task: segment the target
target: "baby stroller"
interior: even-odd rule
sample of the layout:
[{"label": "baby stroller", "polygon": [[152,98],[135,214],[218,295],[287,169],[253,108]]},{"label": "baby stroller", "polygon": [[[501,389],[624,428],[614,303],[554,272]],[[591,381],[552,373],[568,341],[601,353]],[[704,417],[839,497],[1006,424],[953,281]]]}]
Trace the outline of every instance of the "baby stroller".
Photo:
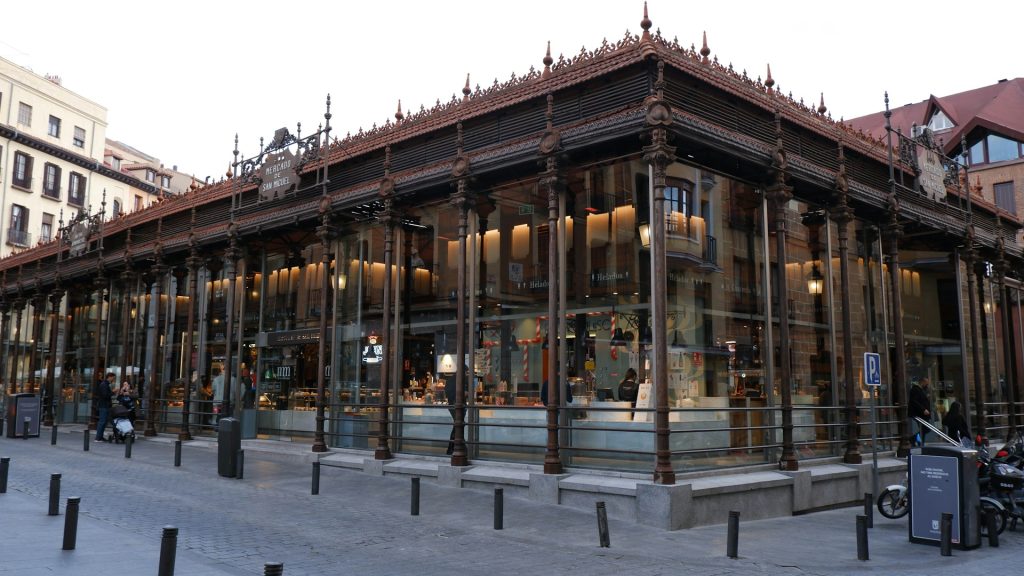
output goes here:
[{"label": "baby stroller", "polygon": [[129,436],[134,442],[135,436],[133,421],[135,416],[133,407],[129,407],[121,403],[114,405],[111,409],[113,436],[115,443],[123,443]]}]

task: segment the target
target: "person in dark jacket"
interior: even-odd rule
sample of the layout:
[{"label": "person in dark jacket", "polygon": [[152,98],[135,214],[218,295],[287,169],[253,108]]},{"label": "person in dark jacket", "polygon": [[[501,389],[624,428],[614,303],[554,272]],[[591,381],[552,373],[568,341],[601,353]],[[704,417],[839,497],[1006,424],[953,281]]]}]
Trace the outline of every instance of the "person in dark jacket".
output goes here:
[{"label": "person in dark jacket", "polygon": [[928,389],[930,382],[929,377],[923,377],[911,387],[908,402],[908,412],[913,424],[912,430],[916,430],[918,434],[914,441],[914,445],[920,445],[924,443],[928,429],[917,422],[914,418],[920,418],[926,421],[932,421],[932,416],[931,401],[929,396]]},{"label": "person in dark jacket", "polygon": [[105,429],[109,420],[109,414],[112,403],[113,394],[113,386],[116,376],[113,372],[108,372],[103,380],[100,380],[97,386],[96,398],[97,414],[97,423],[95,440],[101,442],[106,441],[105,434]]},{"label": "person in dark jacket", "polygon": [[638,393],[637,372],[632,368],[628,368],[623,379],[619,385],[618,390],[618,401],[629,401],[635,408]]},{"label": "person in dark jacket", "polygon": [[[541,401],[546,407],[548,404],[548,382],[546,379],[542,385],[540,396],[541,397]],[[567,380],[564,395],[564,403],[568,404],[573,402],[573,398],[571,385]]]},{"label": "person in dark jacket", "polygon": [[953,401],[950,405],[949,409],[942,422],[948,435],[955,440],[970,439],[971,435],[966,419],[963,414],[962,406],[959,401]]}]

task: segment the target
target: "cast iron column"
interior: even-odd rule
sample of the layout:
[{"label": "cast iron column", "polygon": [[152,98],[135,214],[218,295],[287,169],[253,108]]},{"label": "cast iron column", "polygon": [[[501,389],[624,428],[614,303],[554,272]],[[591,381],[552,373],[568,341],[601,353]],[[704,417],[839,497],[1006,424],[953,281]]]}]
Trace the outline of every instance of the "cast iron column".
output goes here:
[{"label": "cast iron column", "polygon": [[[329,197],[325,196],[321,200],[320,208],[321,222],[316,231],[321,243],[321,283],[320,320],[318,337],[317,409],[314,442],[312,448],[312,452],[324,452],[328,450],[325,440],[325,410],[327,401],[325,393],[325,373],[327,351],[328,323],[328,305],[331,291],[330,280],[330,264],[331,260],[330,245],[333,230],[330,224],[331,208]],[[382,389],[382,403],[384,394]]]},{"label": "cast iron column", "polygon": [[464,359],[466,351],[466,322],[467,280],[466,265],[468,212],[475,203],[475,198],[468,188],[468,181],[470,174],[470,159],[463,154],[463,127],[460,121],[457,126],[457,156],[453,164],[452,175],[455,180],[456,190],[450,197],[450,204],[458,210],[458,256],[457,269],[456,352],[455,399],[451,462],[452,466],[468,466],[468,458],[465,440],[465,396],[466,374]]},{"label": "cast iron column", "polygon": [[846,384],[847,440],[844,462],[852,464],[862,464],[862,457],[859,441],[859,422],[855,391],[859,388],[854,385],[852,330],[849,263],[848,234],[849,224],[854,220],[854,214],[848,203],[848,182],[846,174],[843,145],[841,140],[839,146],[839,164],[835,187],[836,204],[831,211],[832,219],[837,225],[841,283],[843,336],[844,372],[843,377]]},{"label": "cast iron column", "polygon": [[[162,349],[161,340],[162,334],[160,325],[162,302],[162,283],[168,267],[163,264],[161,254],[162,250],[158,244],[155,253],[155,261],[150,271],[153,281],[151,293],[152,301],[152,313],[153,317],[151,330],[152,338],[149,338],[153,345],[152,362],[149,373],[149,387],[146,393],[147,404],[146,413],[146,424],[144,432],[145,437],[152,437],[157,435],[156,427],[157,411],[157,399],[160,386],[160,378],[159,369]],[[173,340],[173,335],[168,336]]]},{"label": "cast iron column", "polygon": [[237,264],[241,254],[238,244],[237,224],[232,221],[228,227],[229,245],[224,254],[224,262],[223,277],[227,279],[227,288],[225,303],[227,314],[225,330],[225,359],[223,372],[223,386],[220,413],[220,417],[233,417],[232,389],[234,329],[236,313],[235,299],[235,284]]},{"label": "cast iron column", "polygon": [[[0,383],[5,373],[8,359],[9,335],[11,319],[10,317],[11,303],[6,299],[6,295],[0,295]],[[0,393],[4,393],[7,387],[0,384]]]},{"label": "cast iron column", "polygon": [[[909,394],[906,372],[906,363],[900,280],[899,239],[902,235],[902,227],[898,222],[898,204],[894,196],[889,197],[889,222],[884,226],[887,234],[886,251],[889,261],[891,292],[892,296],[891,300],[894,336],[895,340],[895,380],[893,384],[894,400],[899,402],[899,444],[897,450],[897,456],[904,457],[910,453],[909,419],[907,401]],[[895,398],[898,392],[900,398]]]},{"label": "cast iron column", "polygon": [[193,338],[195,326],[195,314],[198,270],[204,262],[197,252],[194,236],[190,239],[190,254],[186,261],[186,265],[188,269],[188,300],[187,316],[185,328],[185,338],[182,351],[184,388],[182,418],[182,424],[178,436],[179,440],[192,440],[190,429],[190,393],[192,372]]},{"label": "cast iron column", "polygon": [[[124,381],[130,381],[128,370],[131,362],[130,351],[130,334],[132,331],[132,320],[130,316],[132,301],[132,294],[135,276],[131,263],[126,254],[125,258],[126,264],[126,268],[121,274],[123,296],[121,310],[122,332],[121,336],[122,344],[121,358],[120,362],[121,366],[121,374],[118,375],[120,379],[116,384],[118,386]],[[115,388],[114,392],[116,396],[117,391]]]},{"label": "cast iron column", "polygon": [[650,298],[652,315],[653,369],[653,379],[655,391],[655,465],[653,479],[656,484],[674,484],[676,480],[671,457],[668,396],[667,347],[667,282],[665,189],[667,168],[675,160],[675,148],[667,143],[668,133],[666,128],[672,124],[672,108],[663,98],[663,78],[664,62],[657,61],[656,94],[648,98],[644,124],[650,129],[651,143],[643,148],[643,160],[652,167],[653,183],[653,199],[650,228],[652,281]]},{"label": "cast iron column", "polygon": [[786,220],[787,216],[786,205],[792,198],[792,187],[786,185],[788,162],[784,147],[780,113],[776,111],[775,120],[777,141],[771,168],[771,173],[774,180],[766,191],[768,199],[772,201],[775,207],[776,251],[778,287],[779,354],[782,427],[783,439],[782,453],[779,464],[779,469],[792,471],[798,469],[798,462],[795,456],[793,433],[792,404],[792,371],[790,353],[788,288],[786,273],[787,252],[786,248],[787,234]]},{"label": "cast iron column", "polygon": [[56,286],[49,294],[49,299],[51,307],[50,314],[51,322],[48,347],[49,353],[45,383],[47,394],[45,395],[43,424],[51,427],[56,419],[55,415],[57,403],[56,398],[55,369],[58,351],[57,345],[58,335],[58,327],[61,320],[60,306],[65,292],[59,286],[59,277]]},{"label": "cast iron column", "polygon": [[559,287],[559,277],[558,256],[560,249],[557,232],[558,226],[558,211],[561,182],[556,158],[553,154],[557,148],[558,134],[551,126],[551,110],[552,96],[548,94],[548,128],[541,142],[542,154],[547,148],[546,169],[539,181],[541,191],[546,190],[548,199],[548,228],[549,232],[548,251],[548,316],[547,339],[548,343],[547,396],[546,408],[547,440],[544,461],[544,474],[558,474],[562,472],[562,467],[558,443],[558,422],[563,378],[558,363],[558,330],[560,315],[558,310]]},{"label": "cast iron column", "polygon": [[[392,270],[394,263],[394,233],[396,217],[391,196],[393,192],[393,181],[386,175],[380,186],[380,195],[383,199],[384,207],[379,219],[384,224],[384,273],[383,286],[382,325],[383,357],[380,368],[380,402],[378,440],[374,455],[376,460],[388,460],[393,457],[389,447],[390,433],[390,392],[392,388],[392,358],[398,352],[392,329]],[[390,155],[389,148],[386,156]]]},{"label": "cast iron column", "polygon": [[39,370],[39,350],[41,347],[41,341],[43,329],[43,314],[45,311],[47,300],[47,295],[40,290],[34,296],[32,300],[32,327],[31,346],[29,350],[29,373],[27,390],[31,390],[37,386],[36,372]]},{"label": "cast iron column", "polygon": [[104,378],[103,335],[103,316],[104,292],[109,286],[101,264],[94,280],[95,295],[96,303],[95,307],[96,315],[94,329],[95,335],[93,344],[95,345],[92,381],[89,388],[92,391],[90,395],[90,430],[95,430],[98,418],[96,401],[97,386],[100,380]]},{"label": "cast iron column", "polygon": [[[1011,325],[1009,311],[1009,294],[1006,288],[1005,280],[1009,267],[1004,255],[1005,251],[1003,238],[999,236],[997,250],[997,259],[995,265],[995,280],[1000,298],[1000,316],[1004,362],[1004,369],[1003,376],[1007,392],[1007,399],[1010,408],[1008,413],[1010,432],[1016,430],[1017,424],[1016,411],[1017,413],[1016,382],[1011,378],[1013,369],[1012,365],[1015,360],[1011,340]],[[1001,223],[997,214],[997,230],[1001,235],[1002,229]]]},{"label": "cast iron column", "polygon": [[978,311],[976,271],[975,266],[977,262],[977,252],[974,246],[974,225],[968,225],[965,237],[965,247],[960,256],[966,269],[969,313],[968,318],[970,333],[970,340],[972,368],[975,392],[975,412],[976,416],[975,431],[978,435],[987,436],[987,389],[983,383],[980,353],[980,341],[978,333]]},{"label": "cast iron column", "polygon": [[9,393],[13,394],[17,393],[17,387],[19,367],[18,365],[20,354],[23,312],[26,304],[25,299],[19,296],[14,302],[15,318],[14,330],[15,334],[14,338],[11,365],[10,370]]}]

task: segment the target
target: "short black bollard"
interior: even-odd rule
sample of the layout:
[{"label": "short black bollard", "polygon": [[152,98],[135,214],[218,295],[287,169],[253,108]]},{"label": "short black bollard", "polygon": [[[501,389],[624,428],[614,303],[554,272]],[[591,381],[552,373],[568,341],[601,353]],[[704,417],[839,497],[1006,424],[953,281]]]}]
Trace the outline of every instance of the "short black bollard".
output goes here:
[{"label": "short black bollard", "polygon": [[987,529],[988,537],[988,542],[990,547],[999,547],[999,538],[997,522],[997,511],[990,508],[984,509],[984,521]]},{"label": "short black bollard", "polygon": [[164,526],[163,531],[160,553],[158,571],[158,576],[173,576],[174,574],[178,528],[171,526]]},{"label": "short black bollard", "polygon": [[181,467],[181,460],[182,440],[175,440],[174,457],[174,467]]},{"label": "short black bollard", "polygon": [[132,453],[133,437],[129,435],[124,439],[125,445],[125,450],[124,457],[129,459],[132,457]]},{"label": "short black bollard", "polygon": [[493,526],[495,530],[503,530],[503,488],[494,488],[494,513]]},{"label": "short black bollard", "polygon": [[83,451],[89,451],[90,447],[90,431],[86,428],[83,435]]},{"label": "short black bollard", "polygon": [[411,516],[419,516],[420,494],[420,477],[413,477],[411,480]]},{"label": "short black bollard", "polygon": [[264,576],[283,576],[283,563],[273,563],[269,562],[264,564]]},{"label": "short black bollard", "polygon": [[48,515],[52,516],[59,515],[59,502],[60,492],[61,474],[55,473],[51,474],[49,494],[49,506]]},{"label": "short black bollard", "polygon": [[10,462],[10,457],[2,457],[0,460],[0,494],[7,493],[8,478]]},{"label": "short black bollard", "polygon": [[873,508],[874,510],[872,494],[870,493],[865,493],[863,507],[864,505],[864,515],[866,518],[867,528],[873,528]]},{"label": "short black bollard", "polygon": [[738,541],[739,519],[740,513],[737,511],[730,511],[728,516],[727,535],[727,557],[735,559],[738,558]]},{"label": "short black bollard", "polygon": [[235,479],[243,479],[244,475],[244,450],[237,450],[236,468],[236,472]]},{"label": "short black bollard", "polygon": [[74,550],[76,546],[78,518],[80,497],[69,497],[67,500],[63,541],[62,550]]},{"label": "short black bollard", "polygon": [[596,503],[597,520],[599,535],[599,547],[610,547],[610,538],[607,518],[607,514],[605,502],[600,501]]},{"label": "short black bollard", "polygon": [[28,440],[31,421],[30,417],[26,417],[23,421],[23,439]]},{"label": "short black bollard", "polygon": [[867,520],[865,515],[857,515],[856,520],[857,556],[858,560],[865,561],[869,560],[868,534],[867,529]]},{"label": "short black bollard", "polygon": [[952,556],[951,542],[952,534],[952,514],[945,512],[941,514],[940,523],[940,556]]},{"label": "short black bollard", "polygon": [[56,445],[57,443],[57,439],[58,427],[56,423],[55,422],[51,428],[51,442],[50,440],[51,445]]},{"label": "short black bollard", "polygon": [[312,464],[313,468],[312,474],[312,478],[311,495],[318,495],[320,486],[320,471],[321,463],[318,461],[314,461]]}]

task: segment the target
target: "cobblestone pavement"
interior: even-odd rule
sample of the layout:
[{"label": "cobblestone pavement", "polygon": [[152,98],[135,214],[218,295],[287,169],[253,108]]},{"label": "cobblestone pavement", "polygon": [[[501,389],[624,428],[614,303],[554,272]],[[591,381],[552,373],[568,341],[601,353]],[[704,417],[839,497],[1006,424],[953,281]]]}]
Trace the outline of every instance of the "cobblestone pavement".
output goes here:
[{"label": "cobblestone pavement", "polygon": [[[524,576],[529,574],[648,575],[846,574],[862,573],[950,575],[1015,572],[1024,546],[1024,530],[1004,533],[1000,548],[983,547],[941,558],[938,548],[908,543],[906,522],[877,518],[870,533],[871,561],[856,560],[855,517],[862,510],[850,508],[777,519],[741,523],[738,560],[725,558],[725,525],[670,532],[610,519],[611,548],[599,548],[595,514],[505,496],[504,531],[493,530],[492,493],[445,487],[423,480],[420,516],[410,516],[409,480],[323,466],[319,495],[312,496],[308,446],[295,446],[294,454],[246,452],[244,480],[224,478],[216,474],[216,452],[205,442],[185,443],[181,468],[173,467],[173,442],[166,438],[137,440],[131,459],[124,458],[124,446],[93,442],[89,453],[82,450],[81,432],[59,434],[58,446],[50,446],[48,429],[41,439],[0,439],[0,456],[12,458],[7,494],[0,494],[0,574],[38,575],[155,574],[164,525],[179,527],[176,575],[262,575],[265,562],[284,562],[284,574],[379,574]],[[67,496],[82,497],[77,549],[61,551]],[[61,517],[46,516],[50,473],[61,473]]]}]

